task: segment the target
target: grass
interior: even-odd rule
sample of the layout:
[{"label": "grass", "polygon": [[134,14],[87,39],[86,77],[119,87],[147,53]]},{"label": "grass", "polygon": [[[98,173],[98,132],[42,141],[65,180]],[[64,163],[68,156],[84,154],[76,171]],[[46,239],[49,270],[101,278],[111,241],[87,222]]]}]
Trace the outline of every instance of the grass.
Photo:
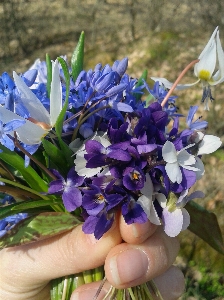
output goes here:
[{"label": "grass", "polygon": [[190,299],[190,297],[199,300],[219,300],[224,299],[224,275],[207,268],[204,266],[198,266],[194,260],[189,263],[189,268],[185,276],[186,280],[186,292],[181,299],[184,300]]}]

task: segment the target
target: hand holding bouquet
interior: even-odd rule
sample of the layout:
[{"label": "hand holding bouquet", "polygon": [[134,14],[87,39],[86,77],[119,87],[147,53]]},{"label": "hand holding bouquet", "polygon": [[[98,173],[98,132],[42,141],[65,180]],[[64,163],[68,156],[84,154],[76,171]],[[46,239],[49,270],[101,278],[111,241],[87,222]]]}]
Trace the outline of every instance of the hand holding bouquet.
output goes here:
[{"label": "hand holding bouquet", "polygon": [[[0,157],[2,169],[0,191],[4,194],[3,205],[6,201],[10,204],[0,209],[2,236],[0,244],[2,248],[38,242],[68,231],[83,222],[82,229],[85,234],[93,234],[98,241],[121,219],[126,224],[153,224],[161,227],[167,236],[175,237],[183,230],[188,228],[204,239],[219,252],[224,253],[220,229],[214,216],[197,205],[192,199],[203,198],[203,191],[189,191],[204,174],[202,155],[214,152],[222,145],[218,137],[206,134],[207,122],[195,117],[199,106],[191,106],[186,117],[178,113],[175,103],[176,99],[171,94],[174,89],[189,87],[191,85],[178,85],[178,81],[191,66],[195,63],[195,74],[204,86],[202,99],[208,109],[208,99],[212,99],[210,85],[221,83],[224,79],[224,55],[220,41],[218,27],[199,57],[185,69],[174,85],[165,79],[152,77],[155,82],[153,89],[148,86],[146,70],[138,80],[131,77],[126,73],[128,58],[115,62],[112,67],[99,64],[87,72],[83,70],[84,33],[82,33],[72,58],[71,69],[62,57],[52,62],[48,55],[45,62],[36,61],[30,69],[20,76],[13,72],[14,82],[7,73],[3,73],[1,79],[2,90],[0,111],[1,133]],[[104,271],[99,269],[53,281],[52,299],[70,299],[71,292],[80,284],[80,277],[83,283],[104,279]],[[111,287],[104,299],[153,299],[153,292],[161,299],[158,289],[152,283],[121,290]],[[212,77],[216,64],[217,57],[219,66],[217,73]],[[184,129],[180,121],[184,120]],[[201,223],[205,218],[208,223]]]}]

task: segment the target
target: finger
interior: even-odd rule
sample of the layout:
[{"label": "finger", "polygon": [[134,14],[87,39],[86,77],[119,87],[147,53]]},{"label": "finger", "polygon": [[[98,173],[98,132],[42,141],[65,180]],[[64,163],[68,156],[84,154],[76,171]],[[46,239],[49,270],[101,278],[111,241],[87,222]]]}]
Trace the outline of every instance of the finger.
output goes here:
[{"label": "finger", "polygon": [[[163,298],[167,300],[177,300],[184,292],[184,278],[183,274],[177,267],[171,266],[166,272],[159,276],[153,279]],[[100,282],[96,282],[80,286],[72,295],[70,300],[79,300],[94,299],[94,297],[98,291],[99,287],[100,287],[101,281]],[[103,285],[103,286],[97,300],[101,300],[105,297],[109,290],[110,290],[111,286],[108,281]]]},{"label": "finger", "polygon": [[137,244],[141,243],[151,236],[156,230],[157,226],[149,221],[146,222],[142,224],[134,223],[130,225],[127,224],[124,219],[122,215],[120,217],[120,230],[122,238],[125,242],[132,244]]},{"label": "finger", "polygon": [[167,270],[173,263],[179,250],[179,243],[177,239],[168,237],[160,226],[159,226],[154,234],[142,244],[138,245],[124,243],[116,246],[109,252],[105,262],[105,270],[108,281],[114,286],[118,288],[124,288],[137,285],[150,280],[158,276]]},{"label": "finger", "polygon": [[[68,233],[56,236],[46,240],[18,247],[4,249],[0,252],[1,268],[1,274],[5,274],[4,279],[10,282],[14,281],[15,285],[19,281],[21,285],[23,280],[25,284],[40,283],[44,283],[54,278],[77,273],[97,267],[103,264],[107,254],[111,248],[122,242],[117,221],[111,228],[100,240],[96,240],[93,235],[83,233],[81,226],[78,226]],[[9,278],[6,277],[8,273]]]},{"label": "finger", "polygon": [[159,276],[154,279],[153,279],[163,298],[163,299],[170,300],[175,300],[179,298],[184,292],[185,288],[185,281],[184,276],[180,269],[174,266],[171,266],[166,272]]}]

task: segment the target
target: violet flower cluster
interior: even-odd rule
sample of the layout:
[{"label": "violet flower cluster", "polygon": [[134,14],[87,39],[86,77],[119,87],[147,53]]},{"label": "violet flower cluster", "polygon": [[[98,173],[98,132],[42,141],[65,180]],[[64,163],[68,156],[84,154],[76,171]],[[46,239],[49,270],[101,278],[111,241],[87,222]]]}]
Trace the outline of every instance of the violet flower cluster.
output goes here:
[{"label": "violet flower cluster", "polygon": [[[185,117],[178,114],[174,96],[170,97],[166,105],[160,106],[168,91],[158,81],[151,90],[146,81],[132,78],[126,73],[128,58],[115,62],[112,67],[99,64],[92,70],[81,72],[75,82],[70,78],[69,101],[63,125],[61,137],[73,152],[74,162],[66,176],[56,169],[50,171],[56,178],[49,183],[48,194],[61,198],[65,208],[69,212],[81,215],[84,221],[83,228],[84,233],[93,233],[98,240],[113,224],[116,213],[121,212],[127,224],[150,222],[163,226],[168,236],[176,236],[190,224],[190,216],[184,207],[191,199],[204,197],[201,191],[189,192],[192,187],[204,174],[204,167],[200,156],[216,151],[222,143],[218,137],[204,134],[208,122],[195,118],[198,107],[192,105],[186,118],[186,129],[180,129],[179,121]],[[20,152],[15,145],[15,137],[26,151],[32,155],[41,148],[43,139],[57,144],[57,138],[53,129],[65,102],[66,92],[64,73],[57,61],[53,62],[51,89],[50,95],[47,90],[46,64],[38,60],[28,71],[21,75],[13,74],[14,82],[6,72],[0,78],[0,143],[11,151]],[[30,162],[30,157],[25,156],[26,167]],[[148,94],[153,101],[148,103],[147,98]]]}]

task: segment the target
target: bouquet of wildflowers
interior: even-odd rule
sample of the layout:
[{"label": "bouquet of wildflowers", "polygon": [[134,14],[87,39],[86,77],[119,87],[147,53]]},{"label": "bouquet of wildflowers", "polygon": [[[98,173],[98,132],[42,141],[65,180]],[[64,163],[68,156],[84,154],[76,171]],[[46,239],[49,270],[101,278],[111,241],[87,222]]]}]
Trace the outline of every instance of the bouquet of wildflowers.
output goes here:
[{"label": "bouquet of wildflowers", "polygon": [[[151,89],[147,83],[147,71],[138,79],[131,78],[126,72],[128,64],[127,58],[114,62],[113,66],[97,64],[93,70],[83,71],[84,41],[84,33],[82,33],[72,57],[71,64],[68,64],[65,57],[59,57],[53,62],[47,54],[46,61],[37,60],[31,68],[23,74],[13,73],[13,80],[6,72],[0,76],[0,185],[1,199],[0,218],[0,248],[11,247],[47,238],[70,230],[81,222],[84,233],[94,235],[98,240],[112,227],[116,214],[121,213],[127,224],[149,222],[163,227],[166,234],[173,237],[188,228],[207,242],[220,253],[224,253],[221,233],[215,216],[202,208],[193,200],[204,196],[202,191],[190,191],[197,181],[203,177],[204,171],[202,156],[214,152],[222,145],[218,137],[206,134],[207,122],[195,117],[199,106],[191,106],[186,116],[179,114],[175,103],[176,97],[171,95],[173,90],[188,87],[194,84],[181,85],[177,84],[189,68],[194,65],[194,73],[202,83],[203,89],[202,101],[208,110],[208,99],[213,100],[209,86],[224,82],[224,54],[220,41],[217,27],[197,60],[190,63],[181,74],[174,84],[163,78],[150,77],[156,82]],[[152,288],[159,299],[162,299],[152,281],[141,286],[119,291],[112,287],[105,299],[153,299]],[[52,300],[70,299],[71,292],[78,286],[81,274],[55,280],[52,285]],[[104,278],[103,268],[89,271],[88,276],[92,280],[100,280]],[[219,68],[213,76],[217,60]],[[86,282],[84,273],[82,282]],[[179,126],[180,120],[185,125]]]}]

